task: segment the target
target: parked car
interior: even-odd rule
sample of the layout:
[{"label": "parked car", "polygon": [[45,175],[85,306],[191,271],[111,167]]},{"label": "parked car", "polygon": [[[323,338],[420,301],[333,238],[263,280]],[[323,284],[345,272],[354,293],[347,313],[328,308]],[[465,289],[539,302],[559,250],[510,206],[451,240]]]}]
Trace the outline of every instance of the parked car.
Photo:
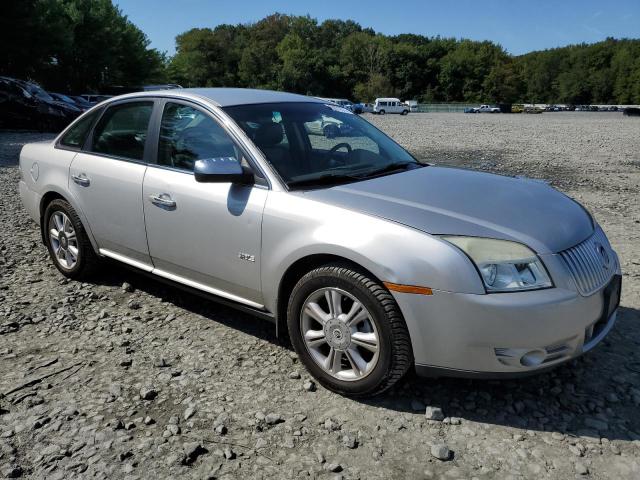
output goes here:
[{"label": "parked car", "polygon": [[92,106],[103,101],[113,97],[112,95],[87,94],[82,94],[81,97],[88,101]]},{"label": "parked car", "polygon": [[32,83],[8,77],[0,77],[0,124],[5,128],[21,128],[59,132],[81,113],[79,109],[67,105],[54,99],[38,86]]},{"label": "parked car", "polygon": [[482,104],[478,109],[478,113],[500,113],[500,108],[486,104]]},{"label": "parked car", "polygon": [[362,113],[373,113],[373,104],[369,103],[363,103],[362,106]]},{"label": "parked car", "polygon": [[362,114],[364,111],[364,104],[360,103],[354,103],[352,107],[352,111],[357,114]]},{"label": "parked car", "polygon": [[351,111],[353,111],[354,107],[354,103],[347,99],[325,98],[319,98],[322,100],[333,103],[347,109]]},{"label": "parked car", "polygon": [[74,95],[69,97],[77,103],[83,110],[87,110],[93,106],[93,105],[84,98],[80,96],[77,96]]},{"label": "parked car", "polygon": [[407,115],[409,112],[409,107],[396,98],[376,98],[373,108],[373,112],[378,114],[383,115],[387,113],[395,113],[403,115]]},{"label": "parked car", "polygon": [[623,115],[628,116],[640,116],[640,108],[634,107],[627,107],[623,109]]},{"label": "parked car", "polygon": [[405,102],[409,107],[410,111],[411,112],[418,112],[418,104],[417,100],[409,100]]},{"label": "parked car", "polygon": [[59,102],[63,102],[68,105],[72,107],[81,111],[82,112],[90,108],[90,105],[86,106],[77,102],[77,101],[69,96],[62,94],[49,92],[49,95]]},{"label": "parked car", "polygon": [[[580,356],[600,343],[616,322],[622,276],[618,259],[601,228],[583,206],[543,182],[467,170],[424,165],[363,118],[310,97],[262,90],[228,89],[184,89],[173,92],[148,92],[113,98],[89,110],[52,142],[27,144],[21,151],[19,192],[27,212],[41,226],[42,238],[57,269],[69,279],[84,279],[97,270],[101,256],[113,259],[273,321],[278,335],[288,335],[301,362],[322,385],[342,394],[364,396],[384,392],[413,368],[422,375],[511,377],[542,371]],[[320,119],[351,128],[352,136],[333,140],[309,135],[306,125]]]}]

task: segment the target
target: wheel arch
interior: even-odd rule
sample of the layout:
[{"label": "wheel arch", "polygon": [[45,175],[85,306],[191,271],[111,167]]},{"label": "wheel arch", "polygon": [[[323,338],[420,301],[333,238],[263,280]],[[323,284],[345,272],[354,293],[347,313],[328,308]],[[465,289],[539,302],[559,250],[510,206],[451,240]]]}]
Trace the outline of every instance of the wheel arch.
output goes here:
[{"label": "wheel arch", "polygon": [[64,194],[57,190],[51,189],[46,192],[42,197],[40,201],[39,210],[40,223],[41,237],[43,244],[46,244],[44,219],[44,215],[49,204],[53,201],[59,199],[69,203],[78,215],[93,248],[95,252],[98,252],[98,247],[86,218],[85,217],[83,212],[69,196]]},{"label": "wheel arch", "polygon": [[276,335],[283,338],[287,333],[286,314],[291,291],[297,282],[307,273],[316,268],[333,263],[340,263],[353,268],[355,270],[365,274],[385,288],[382,281],[372,272],[360,264],[353,260],[343,256],[332,254],[321,253],[307,255],[298,259],[289,266],[281,278],[277,291],[276,310]]}]

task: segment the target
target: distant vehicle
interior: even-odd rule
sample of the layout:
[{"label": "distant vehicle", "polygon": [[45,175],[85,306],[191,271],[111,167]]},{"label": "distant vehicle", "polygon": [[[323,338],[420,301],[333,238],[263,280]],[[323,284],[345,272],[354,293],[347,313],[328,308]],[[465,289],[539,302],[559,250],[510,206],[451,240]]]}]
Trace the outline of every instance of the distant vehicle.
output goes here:
[{"label": "distant vehicle", "polygon": [[500,113],[500,109],[498,107],[487,105],[489,104],[482,104],[478,109],[478,113]]},{"label": "distant vehicle", "polygon": [[463,109],[464,113],[478,113],[478,108],[476,107],[467,107]]},{"label": "distant vehicle", "polygon": [[372,113],[373,111],[373,104],[369,103],[363,103],[362,106],[362,113]]},{"label": "distant vehicle", "polygon": [[153,91],[166,90],[179,89],[183,88],[181,85],[177,84],[160,84],[156,85],[146,85],[142,87],[143,91]]},{"label": "distant vehicle", "polygon": [[374,103],[373,112],[378,114],[383,115],[387,113],[395,113],[403,115],[407,115],[409,112],[409,107],[401,102],[398,98],[377,98]]},{"label": "distant vehicle", "polygon": [[347,99],[331,98],[327,98],[317,97],[321,100],[327,101],[336,104],[341,107],[345,108],[351,111],[354,111],[354,103]]},{"label": "distant vehicle", "polygon": [[524,109],[524,105],[522,104],[513,104],[511,108],[511,113],[523,113]]},{"label": "distant vehicle", "polygon": [[78,109],[82,112],[90,108],[90,104],[80,104],[75,100],[69,96],[62,94],[49,92],[49,95],[58,101],[63,102],[73,107]]},{"label": "distant vehicle", "polygon": [[363,104],[361,103],[355,103],[354,105],[353,103],[353,107],[352,111],[357,114],[362,114],[363,112]]},{"label": "distant vehicle", "polygon": [[78,116],[81,112],[79,108],[73,107],[55,99],[40,87],[32,83],[8,77],[0,77],[0,125],[6,128],[21,128],[34,129],[42,131],[60,131]]},{"label": "distant vehicle", "polygon": [[409,106],[410,112],[418,112],[418,102],[415,100],[409,100],[405,102],[405,103]]},{"label": "distant vehicle", "polygon": [[77,105],[86,110],[90,108],[93,105],[84,98],[80,96],[74,96],[76,95],[72,96],[68,96],[75,101]]},{"label": "distant vehicle", "polygon": [[524,109],[524,113],[535,114],[539,114],[544,112],[545,111],[543,108],[535,106],[526,106]]},{"label": "distant vehicle", "polygon": [[88,101],[92,106],[103,101],[113,97],[112,95],[108,95],[88,94],[82,94],[81,97]]},{"label": "distant vehicle", "polygon": [[632,107],[628,107],[623,109],[623,115],[628,116],[640,116],[640,108]]}]

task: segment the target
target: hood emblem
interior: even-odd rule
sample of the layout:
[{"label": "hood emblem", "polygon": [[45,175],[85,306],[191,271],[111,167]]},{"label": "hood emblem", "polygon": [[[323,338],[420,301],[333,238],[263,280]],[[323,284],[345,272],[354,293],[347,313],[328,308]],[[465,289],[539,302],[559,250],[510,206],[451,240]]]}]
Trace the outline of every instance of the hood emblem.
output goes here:
[{"label": "hood emblem", "polygon": [[595,245],[595,249],[597,254],[598,254],[602,261],[602,265],[604,269],[608,269],[609,267],[610,262],[610,258],[606,250],[602,244],[596,241]]}]

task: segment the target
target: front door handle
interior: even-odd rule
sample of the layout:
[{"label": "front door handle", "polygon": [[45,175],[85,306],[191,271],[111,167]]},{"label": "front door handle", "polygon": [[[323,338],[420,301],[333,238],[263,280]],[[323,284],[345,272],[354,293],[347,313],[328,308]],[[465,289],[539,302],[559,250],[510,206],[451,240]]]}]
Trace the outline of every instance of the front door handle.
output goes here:
[{"label": "front door handle", "polygon": [[81,175],[71,175],[72,178],[75,183],[79,185],[84,187],[88,187],[90,185],[90,181],[84,173],[79,174]]},{"label": "front door handle", "polygon": [[170,195],[165,193],[161,193],[163,194],[151,195],[149,197],[150,201],[155,205],[160,207],[172,209],[176,208],[176,202],[172,199]]}]

